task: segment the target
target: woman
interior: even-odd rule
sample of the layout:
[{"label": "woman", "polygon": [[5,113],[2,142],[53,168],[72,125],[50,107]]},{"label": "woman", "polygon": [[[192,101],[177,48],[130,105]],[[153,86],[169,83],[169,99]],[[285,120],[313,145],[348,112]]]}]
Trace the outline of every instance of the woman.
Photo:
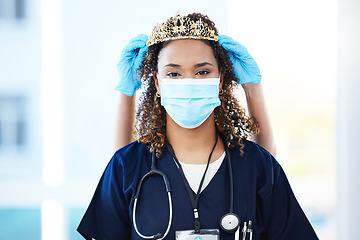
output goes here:
[{"label": "woman", "polygon": [[270,153],[255,143],[245,140],[260,131],[254,119],[246,116],[244,110],[238,104],[232,93],[238,83],[258,83],[261,77],[257,65],[245,48],[226,36],[219,36],[213,22],[201,14],[191,14],[185,17],[177,16],[154,28],[152,35],[148,38],[142,35],[132,40],[125,50],[119,71],[124,73],[123,81],[119,86],[130,95],[142,84],[136,81],[131,90],[126,83],[138,77],[133,75],[139,64],[144,88],[136,116],[138,141],[124,147],[117,151],[108,165],[100,181],[90,205],[77,230],[87,239],[222,239],[305,239],[317,239],[316,235],[293,194],[283,170]]}]

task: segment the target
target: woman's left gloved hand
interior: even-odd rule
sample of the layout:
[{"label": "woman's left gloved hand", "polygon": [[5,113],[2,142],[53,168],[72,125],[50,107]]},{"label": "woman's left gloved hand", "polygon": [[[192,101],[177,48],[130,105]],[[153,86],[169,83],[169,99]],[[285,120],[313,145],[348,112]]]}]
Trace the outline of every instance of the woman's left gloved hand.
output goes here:
[{"label": "woman's left gloved hand", "polygon": [[225,35],[219,35],[218,37],[219,45],[225,49],[228,53],[228,55],[233,65],[233,70],[235,75],[238,79],[238,84],[251,83],[261,83],[261,76],[260,71],[257,64],[250,54],[249,54],[247,49],[243,46],[231,38]]}]

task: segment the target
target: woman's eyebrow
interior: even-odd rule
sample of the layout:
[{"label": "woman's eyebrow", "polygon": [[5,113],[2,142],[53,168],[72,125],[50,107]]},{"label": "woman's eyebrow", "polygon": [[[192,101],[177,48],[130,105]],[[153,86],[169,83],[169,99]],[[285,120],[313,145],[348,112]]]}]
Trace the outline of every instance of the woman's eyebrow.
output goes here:
[{"label": "woman's eyebrow", "polygon": [[168,67],[180,67],[180,65],[171,63],[168,63],[170,64],[165,64],[167,65],[163,66],[163,68]]},{"label": "woman's eyebrow", "polygon": [[202,62],[204,63],[199,63],[194,65],[196,68],[201,67],[208,65],[214,66],[214,65],[208,62]]}]

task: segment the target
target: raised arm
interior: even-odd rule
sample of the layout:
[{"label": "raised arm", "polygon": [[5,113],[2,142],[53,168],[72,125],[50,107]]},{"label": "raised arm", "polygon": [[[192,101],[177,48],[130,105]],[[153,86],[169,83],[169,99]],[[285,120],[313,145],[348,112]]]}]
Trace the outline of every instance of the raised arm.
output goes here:
[{"label": "raised arm", "polygon": [[238,80],[237,82],[242,85],[246,96],[249,114],[250,116],[255,118],[259,124],[260,129],[260,133],[255,136],[254,137],[255,142],[270,152],[274,157],[276,154],[276,149],[271,126],[268,113],[267,112],[264,95],[262,90],[260,69],[255,61],[249,53],[246,47],[237,42],[233,39],[225,35],[219,35],[218,37],[220,46],[226,50],[233,66],[233,70],[235,75]]},{"label": "raised arm", "polygon": [[134,124],[135,114],[135,93],[141,86],[141,78],[139,70],[145,55],[148,50],[146,43],[148,40],[148,36],[141,34],[130,40],[128,44],[124,48],[121,54],[120,60],[117,65],[117,68],[119,76],[119,82],[115,89],[120,91],[115,127],[115,132],[114,147],[116,150],[128,144],[133,141]]},{"label": "raised arm", "polygon": [[119,94],[119,98],[115,126],[115,130],[114,149],[116,150],[128,144],[133,141],[134,122],[135,114],[135,96],[129,96],[124,94],[120,92]]},{"label": "raised arm", "polygon": [[262,85],[261,83],[254,84],[248,83],[243,83],[242,86],[245,92],[247,103],[249,113],[250,117],[254,117],[258,123],[260,128],[260,133],[254,136],[254,141],[261,146],[271,153],[276,158],[276,147],[272,129],[270,120],[265,101]]}]

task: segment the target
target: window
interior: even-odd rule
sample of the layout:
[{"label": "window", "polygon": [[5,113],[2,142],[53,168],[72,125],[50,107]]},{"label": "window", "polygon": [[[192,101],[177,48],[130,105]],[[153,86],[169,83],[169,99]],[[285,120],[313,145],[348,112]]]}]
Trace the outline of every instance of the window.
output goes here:
[{"label": "window", "polygon": [[3,19],[11,19],[20,20],[24,19],[25,15],[25,0],[0,0],[0,20]]},{"label": "window", "polygon": [[25,102],[25,98],[21,96],[0,96],[0,151],[8,150],[13,151],[18,151],[26,145],[26,131]]}]

